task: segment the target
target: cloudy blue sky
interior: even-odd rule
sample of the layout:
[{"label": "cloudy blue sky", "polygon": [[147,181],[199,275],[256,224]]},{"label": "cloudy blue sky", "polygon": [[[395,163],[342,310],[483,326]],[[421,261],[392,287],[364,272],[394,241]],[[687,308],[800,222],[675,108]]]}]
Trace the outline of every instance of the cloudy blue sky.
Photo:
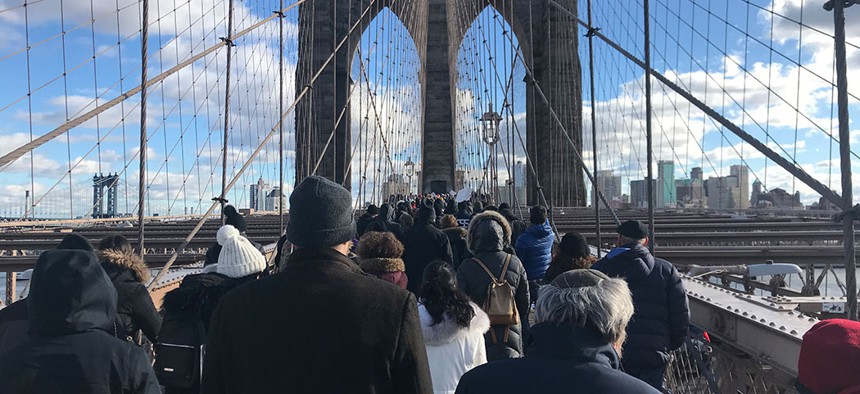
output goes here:
[{"label": "cloudy blue sky", "polygon": [[[832,17],[817,1],[785,0],[759,1],[713,0],[705,3],[686,0],[653,0],[652,5],[652,55],[655,68],[822,181],[840,190],[833,81]],[[4,79],[0,95],[0,155],[7,152],[140,84],[139,11],[136,1],[41,0],[22,8],[23,0],[0,0],[0,73]],[[148,110],[150,213],[179,214],[208,209],[208,199],[220,193],[225,61],[223,49],[188,66],[150,91]],[[93,172],[121,172],[120,211],[133,212],[136,203],[139,102],[137,95],[27,155],[0,172],[0,216],[22,216],[25,190],[35,190],[38,215],[86,215]],[[759,179],[768,187],[800,192],[805,203],[817,201],[816,194],[659,83],[653,90],[656,159],[676,161],[676,179],[700,165],[707,176],[725,175],[732,164],[748,164],[752,179]],[[627,181],[645,176],[643,72],[602,43],[595,42],[595,87],[599,166],[623,175]],[[228,170],[231,178],[277,123],[278,89],[278,24],[272,21],[239,40],[234,52]],[[150,78],[215,44],[226,32],[226,0],[152,0],[149,72]],[[366,107],[369,90],[374,91],[387,130],[414,130],[421,120],[416,67],[401,67],[417,62],[414,47],[397,19],[382,13],[389,35],[379,41],[365,35],[361,49],[391,56],[374,55],[365,67],[399,77],[396,84],[369,74],[370,85],[356,89]],[[595,26],[636,56],[643,55],[641,10],[633,2],[595,2]],[[860,7],[847,9],[852,145],[860,144],[860,78],[852,78],[860,69]],[[230,200],[246,205],[247,186],[260,177],[277,184],[277,146],[271,140],[239,181]],[[287,107],[292,101],[298,37],[296,29],[298,14],[292,10],[286,18],[285,90]],[[239,1],[235,11],[236,31],[252,25],[279,7],[278,0]],[[489,73],[485,81],[462,83],[458,94],[466,112],[481,113],[486,102],[504,100],[498,92],[487,94],[475,90],[495,77]],[[400,136],[390,155],[396,168],[409,158],[420,163],[419,143],[415,133]],[[510,97],[524,104],[523,65],[498,67],[501,78],[516,74]],[[286,185],[294,183],[293,117],[286,117]],[[357,153],[353,169],[374,169],[380,152]],[[459,58],[490,56],[489,52],[466,48],[460,49]],[[585,158],[590,163],[591,123],[585,122]],[[473,118],[458,121],[458,136],[475,127]],[[589,116],[588,76],[584,74],[584,116]],[[513,120],[524,126],[524,107],[514,105]],[[477,25],[494,23],[491,18],[479,18],[468,35],[478,36]],[[353,80],[361,81],[359,63],[353,63]],[[353,131],[372,134],[375,130],[362,129],[354,119]],[[855,156],[855,185],[860,185],[858,161]],[[368,113],[354,108],[353,119]],[[580,40],[581,56],[585,56],[585,40]],[[401,68],[390,65],[397,54]],[[521,146],[514,154],[524,160]]]}]

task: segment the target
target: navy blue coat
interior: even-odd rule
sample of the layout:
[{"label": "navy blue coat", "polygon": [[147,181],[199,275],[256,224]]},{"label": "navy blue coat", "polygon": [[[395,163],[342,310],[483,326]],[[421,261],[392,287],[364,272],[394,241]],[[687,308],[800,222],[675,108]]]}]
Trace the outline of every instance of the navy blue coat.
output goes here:
[{"label": "navy blue coat", "polygon": [[627,339],[623,348],[624,364],[641,369],[656,368],[666,364],[668,360],[668,352],[680,347],[688,334],[689,322],[689,313],[688,300],[679,275],[675,267],[668,261],[652,257],[647,248],[640,245],[628,245],[614,249],[602,259],[595,263],[591,268],[604,272],[610,277],[625,278],[632,293],[635,312],[627,328]]},{"label": "navy blue coat", "polygon": [[569,326],[555,326],[543,323],[531,327],[527,342],[526,354],[523,358],[495,361],[478,367],[466,373],[461,379],[456,390],[456,394],[507,393],[531,393],[535,394],[550,393],[567,393],[590,394],[606,393],[621,394],[641,394],[659,393],[655,389],[643,382],[620,371],[620,363],[616,352],[599,334],[596,330]]},{"label": "navy blue coat", "polygon": [[551,255],[553,243],[555,238],[548,220],[543,224],[530,226],[517,238],[515,246],[517,255],[525,268],[529,280],[535,280],[543,278],[551,260]]}]

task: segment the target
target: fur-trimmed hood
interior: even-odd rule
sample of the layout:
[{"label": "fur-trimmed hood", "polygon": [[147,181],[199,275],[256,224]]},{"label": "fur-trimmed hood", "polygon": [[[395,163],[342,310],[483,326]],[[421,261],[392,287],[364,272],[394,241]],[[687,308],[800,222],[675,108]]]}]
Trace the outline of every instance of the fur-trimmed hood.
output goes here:
[{"label": "fur-trimmed hood", "polygon": [[358,262],[360,268],[367,273],[382,273],[401,272],[405,271],[405,265],[402,259],[398,258],[360,258]]},{"label": "fur-trimmed hood", "polygon": [[473,253],[484,252],[491,252],[504,250],[505,246],[510,245],[512,231],[509,223],[502,215],[494,211],[486,211],[473,217],[469,223],[468,238],[468,247]]},{"label": "fur-trimmed hood", "polygon": [[450,237],[452,235],[450,234],[455,234],[461,238],[466,239],[468,235],[468,234],[467,230],[463,228],[458,226],[459,227],[453,227],[449,228],[441,229],[441,231]]},{"label": "fur-trimmed hood", "polygon": [[112,250],[104,250],[96,252],[102,265],[106,267],[126,269],[131,271],[138,282],[145,283],[150,279],[150,274],[148,266],[136,254]]},{"label": "fur-trimmed hood", "polygon": [[469,302],[476,314],[472,319],[468,328],[460,327],[456,321],[445,313],[445,320],[433,326],[433,320],[429,313],[423,305],[419,303],[418,310],[425,345],[442,345],[449,343],[458,338],[465,337],[471,333],[476,332],[483,334],[487,332],[490,328],[490,322],[488,317],[484,311],[474,303]]}]

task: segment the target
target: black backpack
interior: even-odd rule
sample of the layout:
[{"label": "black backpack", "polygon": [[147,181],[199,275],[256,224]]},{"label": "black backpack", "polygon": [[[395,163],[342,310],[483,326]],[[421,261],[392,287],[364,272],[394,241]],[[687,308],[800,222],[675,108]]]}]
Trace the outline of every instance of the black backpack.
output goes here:
[{"label": "black backpack", "polygon": [[160,384],[167,387],[186,388],[194,388],[199,386],[202,373],[206,339],[206,328],[201,319],[196,317],[186,318],[179,318],[173,317],[168,314],[163,322],[159,333],[158,340],[154,346],[155,356],[154,370]]}]

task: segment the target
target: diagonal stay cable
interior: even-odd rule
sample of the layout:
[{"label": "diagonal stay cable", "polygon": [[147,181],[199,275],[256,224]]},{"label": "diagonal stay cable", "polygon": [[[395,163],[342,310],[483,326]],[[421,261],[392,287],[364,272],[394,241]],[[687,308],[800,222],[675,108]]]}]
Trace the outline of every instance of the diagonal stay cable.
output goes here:
[{"label": "diagonal stay cable", "polygon": [[[371,0],[358,19],[351,27],[345,36],[332,51],[331,55],[323,62],[307,84],[297,96],[294,101],[281,116],[279,120],[272,128],[259,145],[225,187],[224,191],[230,191],[240,179],[245,171],[250,167],[253,161],[260,153],[272,138],[274,134],[278,131],[281,124],[295,109],[298,104],[307,94],[311,87],[333,60],[341,48],[348,40],[359,25],[363,22],[365,17],[378,0]],[[203,226],[216,207],[220,206],[221,200],[213,201],[213,202],[200,219],[197,224],[185,238],[180,246],[176,248],[173,254],[163,267],[147,286],[149,289],[153,288],[164,275],[177,259],[180,253],[186,248]]]},{"label": "diagonal stay cable", "polygon": [[[794,164],[742,129],[700,100],[688,91],[682,88],[657,71],[651,69],[649,74],[676,92],[713,119],[731,131],[745,141],[817,192],[840,208],[844,208],[844,202],[840,195],[823,184],[800,167]],[[594,32],[595,36],[599,38],[638,66],[645,69],[645,63],[599,32]],[[582,21],[579,17],[552,0],[549,0],[549,4],[563,12],[575,21],[588,29],[593,28]]]},{"label": "diagonal stay cable", "polygon": [[[579,149],[570,137],[563,123],[558,116],[555,110],[549,101],[539,83],[535,78],[533,70],[527,64],[520,48],[516,53],[516,57],[519,58],[525,69],[530,83],[534,85],[536,91],[547,106],[551,116],[558,125],[560,133],[566,140],[570,144],[576,160],[584,172],[591,183],[595,184],[594,176],[588,168],[581,154]],[[603,203],[611,213],[616,224],[620,225],[621,223],[619,219],[602,192],[598,190],[598,195]],[[552,0],[549,3],[565,11],[567,11]],[[512,38],[508,37],[509,41]]]},{"label": "diagonal stay cable", "polygon": [[[95,108],[69,121],[49,132],[0,157],[0,173],[12,163],[27,153],[95,117],[140,92],[143,87],[150,87],[164,80],[169,76],[178,72],[187,66],[227,45],[228,41],[220,41],[220,42],[160,74],[142,84]],[[234,41],[238,38],[248,34],[254,30],[277,17],[277,13],[266,18],[233,35],[230,39]],[[287,12],[308,0],[299,0],[280,11]]]}]

